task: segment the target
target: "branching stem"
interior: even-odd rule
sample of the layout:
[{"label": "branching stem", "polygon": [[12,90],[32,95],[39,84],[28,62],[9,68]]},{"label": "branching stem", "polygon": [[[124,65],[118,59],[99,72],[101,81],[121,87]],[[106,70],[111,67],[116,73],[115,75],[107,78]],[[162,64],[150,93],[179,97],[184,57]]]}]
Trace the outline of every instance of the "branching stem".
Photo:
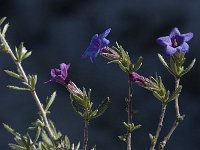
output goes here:
[{"label": "branching stem", "polygon": [[[132,81],[131,83],[130,79],[128,79],[128,87],[129,85],[128,92],[128,100],[127,104],[128,110],[127,109],[128,113],[128,124],[131,124],[132,122],[132,118],[133,112],[132,108],[133,110],[132,105],[133,102],[132,97]],[[131,131],[127,130],[127,150],[131,150]]]},{"label": "branching stem", "polygon": [[157,143],[157,141],[159,137],[161,130],[163,126],[163,122],[164,118],[167,105],[166,104],[162,104],[162,108],[160,117],[158,125],[156,132],[155,138],[153,140],[151,144],[150,150],[154,150]]},{"label": "branching stem", "polygon": [[[179,124],[180,122],[184,120],[185,115],[180,115],[179,109],[179,105],[178,100],[179,100],[179,96],[177,96],[175,100],[175,104],[176,118],[172,126],[172,127],[168,133],[164,138],[164,140],[160,142],[159,149],[162,150],[163,150],[171,136]],[[175,89],[179,87],[180,78],[179,80],[179,78],[175,78]]]},{"label": "branching stem", "polygon": [[[20,72],[23,78],[24,82],[28,83],[28,79],[26,74],[21,64],[21,62],[18,62],[13,52],[8,44],[8,43],[2,34],[0,32],[0,39],[2,43],[2,45],[3,43],[5,47],[7,51],[7,52],[11,57],[15,63],[19,72]],[[42,115],[45,125],[46,128],[48,132],[50,137],[53,139],[54,139],[54,136],[50,127],[49,124],[46,114],[46,113],[41,102],[40,101],[35,90],[33,91],[31,91],[33,97]]]}]

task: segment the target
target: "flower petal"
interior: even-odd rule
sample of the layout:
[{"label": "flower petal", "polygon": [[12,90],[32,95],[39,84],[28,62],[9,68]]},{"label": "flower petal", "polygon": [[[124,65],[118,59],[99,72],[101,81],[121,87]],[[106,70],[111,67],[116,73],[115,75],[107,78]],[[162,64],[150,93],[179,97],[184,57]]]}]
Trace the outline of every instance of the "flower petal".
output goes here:
[{"label": "flower petal", "polygon": [[171,56],[172,55],[177,51],[177,49],[170,46],[166,46],[165,49],[166,53]]},{"label": "flower petal", "polygon": [[[185,53],[189,51],[189,45],[185,42],[180,46],[176,48],[179,50],[181,51],[179,52]],[[179,47],[180,47],[180,48],[179,49]]]},{"label": "flower petal", "polygon": [[98,54],[98,53],[93,52],[93,53],[90,54],[90,59],[92,63],[93,63],[96,58]]},{"label": "flower petal", "polygon": [[56,77],[56,69],[54,68],[55,69],[51,69],[51,77],[54,78]]},{"label": "flower petal", "polygon": [[108,29],[99,35],[99,38],[104,38],[110,33],[111,29],[110,27],[109,29]]},{"label": "flower petal", "polygon": [[176,27],[171,30],[173,31],[171,31],[169,36],[171,37],[169,38],[172,38],[177,35],[180,35],[180,32],[177,27]]},{"label": "flower petal", "polygon": [[68,75],[68,70],[70,66],[70,64],[66,65],[65,63],[61,63],[60,65],[61,75],[62,75],[64,79],[66,79]]},{"label": "flower petal", "polygon": [[157,39],[157,43],[163,46],[166,46],[171,45],[171,40],[169,36],[164,36],[166,37],[161,37]]},{"label": "flower petal", "polygon": [[105,39],[102,39],[100,47],[99,46],[99,51],[100,51],[107,46],[110,42],[110,41],[104,38]]},{"label": "flower petal", "polygon": [[92,45],[95,40],[98,39],[98,34],[95,34],[92,38],[90,42],[90,45]]},{"label": "flower petal", "polygon": [[84,58],[84,59],[88,57],[89,55],[90,57],[90,52],[91,54],[90,50],[91,52],[90,47],[88,47],[84,53],[83,52],[82,58]]},{"label": "flower petal", "polygon": [[193,33],[189,32],[189,33],[182,34],[183,38],[184,36],[184,41],[186,42],[192,39],[193,37]]}]

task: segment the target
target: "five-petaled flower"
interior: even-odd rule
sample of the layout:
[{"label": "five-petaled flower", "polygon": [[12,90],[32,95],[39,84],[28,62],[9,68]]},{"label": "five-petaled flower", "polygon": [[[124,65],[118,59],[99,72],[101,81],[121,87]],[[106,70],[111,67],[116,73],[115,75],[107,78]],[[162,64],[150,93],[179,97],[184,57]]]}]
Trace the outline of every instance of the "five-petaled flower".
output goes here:
[{"label": "five-petaled flower", "polygon": [[179,30],[177,29],[179,28],[175,28],[170,32],[169,36],[161,37],[157,39],[157,43],[165,47],[165,50],[167,54],[171,56],[178,51],[179,52],[181,52],[185,54],[189,49],[189,45],[185,42],[187,42],[192,39],[193,35],[193,33],[189,32],[190,33],[181,34]]},{"label": "five-petaled flower", "polygon": [[51,80],[50,80],[45,83],[52,82],[56,82],[65,86],[69,83],[70,79],[69,81],[68,72],[68,70],[70,66],[70,64],[66,65],[65,63],[61,63],[60,65],[60,69],[55,69],[57,68],[51,69],[51,78],[52,76]]},{"label": "five-petaled flower", "polygon": [[87,48],[82,57],[85,58],[90,57],[91,62],[93,62],[99,53],[101,53],[102,49],[106,47],[110,42],[107,38],[106,40],[106,36],[110,33],[111,29],[110,27],[109,29],[108,29],[101,34],[100,35],[96,34],[92,37],[89,47]]}]

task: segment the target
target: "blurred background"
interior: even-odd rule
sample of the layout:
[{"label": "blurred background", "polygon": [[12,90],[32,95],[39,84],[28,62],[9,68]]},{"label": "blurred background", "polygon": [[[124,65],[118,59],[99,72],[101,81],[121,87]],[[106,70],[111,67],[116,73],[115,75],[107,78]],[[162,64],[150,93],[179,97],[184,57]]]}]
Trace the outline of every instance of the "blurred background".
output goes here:
[{"label": "blurred background", "polygon": [[[193,32],[195,37],[189,42],[190,46],[190,52],[185,56],[187,57],[186,66],[191,62],[193,58],[197,58],[197,62],[191,72],[184,76],[180,81],[183,86],[183,90],[180,99],[180,109],[181,113],[186,115],[184,121],[180,124],[168,143],[165,149],[174,150],[199,150],[200,130],[200,90],[200,74],[199,61],[200,50],[199,46],[200,34],[200,0],[170,0],[166,1],[152,0],[108,0],[106,1],[97,0],[0,0],[0,17],[7,16],[10,27],[7,33],[7,39],[12,48],[19,45],[22,40],[27,49],[33,51],[32,56],[23,62],[26,73],[38,75],[37,91],[42,102],[56,90],[58,95],[55,102],[51,109],[51,113],[50,117],[61,132],[69,137],[71,141],[75,143],[82,141],[83,133],[83,122],[79,115],[74,112],[71,106],[68,92],[61,86],[57,84],[42,84],[46,81],[50,79],[50,69],[58,67],[60,63],[71,63],[70,77],[80,88],[84,86],[87,89],[91,88],[93,101],[97,106],[107,95],[112,99],[108,109],[104,115],[94,120],[90,123],[89,136],[89,148],[96,144],[98,150],[109,150],[107,149],[119,150],[126,149],[126,144],[116,137],[126,132],[122,124],[126,119],[125,104],[124,99],[127,95],[128,86],[126,74],[121,71],[116,64],[107,65],[107,60],[99,56],[92,65],[89,60],[83,60],[81,56],[88,46],[91,38],[96,33],[100,33],[109,28],[113,28],[108,38],[113,46],[117,40],[127,50],[134,61],[142,55],[144,59],[139,73],[145,76],[153,75],[157,74],[162,76],[165,84],[168,89],[174,90],[174,79],[162,66],[157,57],[157,53],[163,54],[163,50],[155,41],[157,37],[168,35],[173,27],[178,27],[182,33]],[[11,70],[15,70],[15,66],[8,55],[0,52],[0,121],[8,124],[20,132],[25,134],[30,124],[36,120],[38,110],[34,101],[30,93],[21,91],[11,91],[5,86],[12,84],[19,85],[19,82],[6,75],[3,70],[7,69]],[[141,150],[148,149],[150,144],[148,133],[154,134],[156,130],[161,108],[161,103],[156,100],[149,92],[134,85],[134,108],[138,112],[133,116],[134,123],[142,125],[141,129],[137,130],[133,135],[133,144],[134,150]],[[168,132],[175,118],[173,104],[172,102],[168,108],[161,136],[162,137]],[[9,150],[8,143],[13,142],[13,138],[0,124],[0,150]]]}]

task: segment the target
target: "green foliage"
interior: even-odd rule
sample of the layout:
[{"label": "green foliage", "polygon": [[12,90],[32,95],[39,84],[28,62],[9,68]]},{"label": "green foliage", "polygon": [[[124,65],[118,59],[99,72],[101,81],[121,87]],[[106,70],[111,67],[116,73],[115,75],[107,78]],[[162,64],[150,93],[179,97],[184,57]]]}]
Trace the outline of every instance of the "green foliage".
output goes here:
[{"label": "green foliage", "polygon": [[[135,125],[134,123],[129,123],[123,122],[123,124],[127,131],[128,132],[132,133],[133,132],[141,127],[140,123],[139,125]],[[127,138],[128,134],[126,133],[117,137],[122,141],[127,142]]]},{"label": "green foliage", "polygon": [[151,77],[149,78],[144,79],[146,80],[146,84],[145,86],[141,86],[152,92],[154,96],[155,97],[164,104],[168,104],[171,101],[175,100],[177,96],[181,93],[182,86],[180,85],[178,86],[172,94],[170,94],[170,91],[166,89],[162,81],[162,78],[160,76],[156,76],[156,78]]},{"label": "green foliage", "polygon": [[12,77],[19,79],[21,79],[21,76],[19,74],[9,70],[4,70],[6,74]]},{"label": "green foliage", "polygon": [[6,17],[4,17],[0,19],[0,27],[6,19]]},{"label": "green foliage", "polygon": [[17,49],[15,46],[15,50],[16,58],[18,62],[22,62],[22,61],[30,56],[32,52],[30,51],[29,53],[24,46],[24,44],[22,41]]},{"label": "green foliage", "polygon": [[131,59],[127,51],[125,51],[123,47],[116,42],[117,47],[115,47],[113,46],[111,50],[111,48],[107,48],[108,52],[103,52],[101,53],[103,57],[104,57],[111,61],[107,63],[117,63],[119,65],[120,69],[127,73],[129,73],[135,71],[136,71],[141,67],[142,63],[142,57],[140,56],[134,65],[133,63],[132,65]]},{"label": "green foliage", "polygon": [[30,131],[35,131],[36,133],[34,140],[33,141],[27,132],[25,135],[23,135],[17,132],[6,124],[3,124],[4,128],[14,136],[14,139],[16,143],[10,143],[9,146],[11,149],[16,150],[79,150],[80,146],[80,143],[79,143],[75,146],[73,143],[71,146],[69,138],[66,136],[64,136],[60,133],[62,132],[57,131],[52,121],[49,121],[50,123],[51,128],[55,137],[55,139],[50,138],[46,132],[45,127],[46,126],[41,126],[41,123],[37,123],[42,121],[38,119],[37,120],[34,124],[33,122],[34,127],[30,127],[28,128],[32,130]]},{"label": "green foliage", "polygon": [[154,143],[156,139],[155,135],[154,137],[150,132],[149,134],[149,138],[152,144],[153,143]]},{"label": "green foliage", "polygon": [[177,52],[172,56],[170,58],[170,62],[168,65],[167,63],[162,56],[163,55],[158,54],[158,57],[161,62],[163,65],[174,77],[179,78],[181,77],[190,71],[193,67],[196,61],[196,59],[193,59],[193,60],[187,68],[183,68],[185,67],[183,65],[186,59],[183,53],[179,52]]},{"label": "green foliage", "polygon": [[93,103],[91,101],[91,89],[87,90],[89,91],[87,93],[84,87],[82,92],[84,96],[80,97],[79,96],[72,93],[70,93],[71,102],[72,106],[76,113],[78,113],[82,118],[83,116],[84,120],[90,121],[91,119],[96,118],[100,116],[105,112],[108,107],[108,105],[110,101],[109,97],[108,96],[105,100],[104,99],[101,103],[98,107],[98,108],[94,110],[92,109]]},{"label": "green foliage", "polygon": [[[8,22],[7,25],[6,23],[3,27],[3,31],[0,27],[0,32],[4,38],[5,36],[5,34],[9,26]],[[3,24],[6,19],[6,17],[2,17],[4,18],[0,19],[0,26]]]},{"label": "green foliage", "polygon": [[47,106],[46,104],[45,111],[47,112],[53,103],[56,97],[56,91],[54,92],[53,93],[50,97],[49,99],[48,96],[46,100],[47,102]]},{"label": "green foliage", "polygon": [[135,123],[129,123],[129,124],[125,122],[123,122],[124,127],[128,130],[126,131],[133,132],[133,131],[138,129],[142,126],[140,124],[138,125],[133,124]]}]

